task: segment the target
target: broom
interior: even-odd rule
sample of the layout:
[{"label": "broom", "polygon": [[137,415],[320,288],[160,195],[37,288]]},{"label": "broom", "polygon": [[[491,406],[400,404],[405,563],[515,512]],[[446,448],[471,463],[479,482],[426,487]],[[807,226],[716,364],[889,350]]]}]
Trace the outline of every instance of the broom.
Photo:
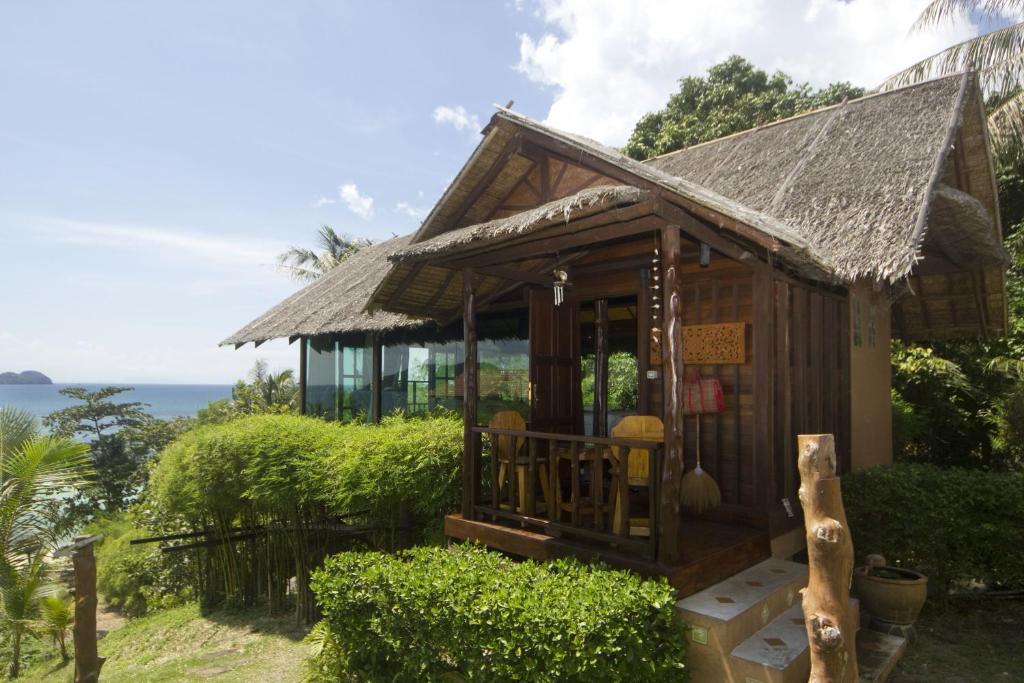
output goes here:
[{"label": "broom", "polygon": [[[697,411],[696,416],[697,429],[696,434],[696,444],[697,462],[696,467],[690,470],[684,475],[680,487],[681,503],[684,508],[699,513],[721,504],[721,495],[719,487],[712,477],[701,468],[701,439],[700,435],[701,421],[701,413]],[[696,383],[699,395],[703,390],[699,378]],[[717,399],[714,406],[716,412],[721,409]],[[720,395],[720,388],[715,391],[716,400]]]}]

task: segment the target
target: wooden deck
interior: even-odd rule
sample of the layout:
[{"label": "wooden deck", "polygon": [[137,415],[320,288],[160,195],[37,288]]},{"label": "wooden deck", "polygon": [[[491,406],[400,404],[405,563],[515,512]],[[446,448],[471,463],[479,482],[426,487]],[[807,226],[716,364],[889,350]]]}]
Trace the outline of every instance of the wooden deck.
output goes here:
[{"label": "wooden deck", "polygon": [[684,519],[681,525],[680,540],[681,559],[678,563],[669,566],[643,558],[609,549],[595,547],[585,542],[566,538],[560,538],[510,525],[465,519],[460,513],[445,517],[445,535],[453,539],[477,541],[491,548],[514,555],[539,560],[571,557],[587,561],[602,561],[615,567],[628,569],[647,576],[666,576],[683,598],[770,557],[770,540],[766,530],[699,519]]}]

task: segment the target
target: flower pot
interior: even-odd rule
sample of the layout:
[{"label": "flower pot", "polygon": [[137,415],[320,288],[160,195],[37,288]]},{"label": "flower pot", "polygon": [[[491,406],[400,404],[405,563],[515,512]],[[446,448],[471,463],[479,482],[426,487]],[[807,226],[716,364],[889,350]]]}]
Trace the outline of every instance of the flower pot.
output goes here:
[{"label": "flower pot", "polygon": [[853,589],[863,606],[873,619],[899,626],[909,626],[915,622],[927,598],[927,576],[907,569],[885,566],[859,567],[853,571]]}]

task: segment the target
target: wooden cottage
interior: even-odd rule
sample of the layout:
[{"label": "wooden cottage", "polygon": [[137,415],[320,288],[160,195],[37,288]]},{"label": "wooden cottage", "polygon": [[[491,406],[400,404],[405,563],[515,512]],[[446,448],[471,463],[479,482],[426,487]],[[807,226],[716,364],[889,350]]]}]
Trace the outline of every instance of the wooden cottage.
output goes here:
[{"label": "wooden cottage", "polygon": [[[447,534],[527,557],[581,556],[667,577],[687,594],[772,555],[787,557],[803,547],[794,442],[798,433],[834,432],[842,471],[891,461],[890,339],[919,340],[1004,334],[1006,323],[1005,270],[997,197],[981,93],[974,76],[955,76],[843,103],[640,163],[592,141],[499,109],[475,151],[415,234],[370,247],[224,341],[234,345],[280,337],[301,338],[304,411],[340,418],[445,408],[462,410],[466,427],[462,509],[445,521]],[[720,504],[700,512],[689,509],[680,486],[698,459],[720,491]]]}]

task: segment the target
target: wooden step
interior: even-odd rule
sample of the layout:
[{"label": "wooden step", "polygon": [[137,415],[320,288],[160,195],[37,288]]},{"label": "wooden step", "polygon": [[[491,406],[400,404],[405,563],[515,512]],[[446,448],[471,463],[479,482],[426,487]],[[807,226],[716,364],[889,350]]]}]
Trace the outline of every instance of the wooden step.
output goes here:
[{"label": "wooden step", "polygon": [[775,559],[768,559],[678,602],[676,606],[681,619],[688,625],[690,645],[687,661],[695,681],[722,681],[733,682],[727,663],[734,647],[798,602],[799,591],[807,582],[807,565]]}]

